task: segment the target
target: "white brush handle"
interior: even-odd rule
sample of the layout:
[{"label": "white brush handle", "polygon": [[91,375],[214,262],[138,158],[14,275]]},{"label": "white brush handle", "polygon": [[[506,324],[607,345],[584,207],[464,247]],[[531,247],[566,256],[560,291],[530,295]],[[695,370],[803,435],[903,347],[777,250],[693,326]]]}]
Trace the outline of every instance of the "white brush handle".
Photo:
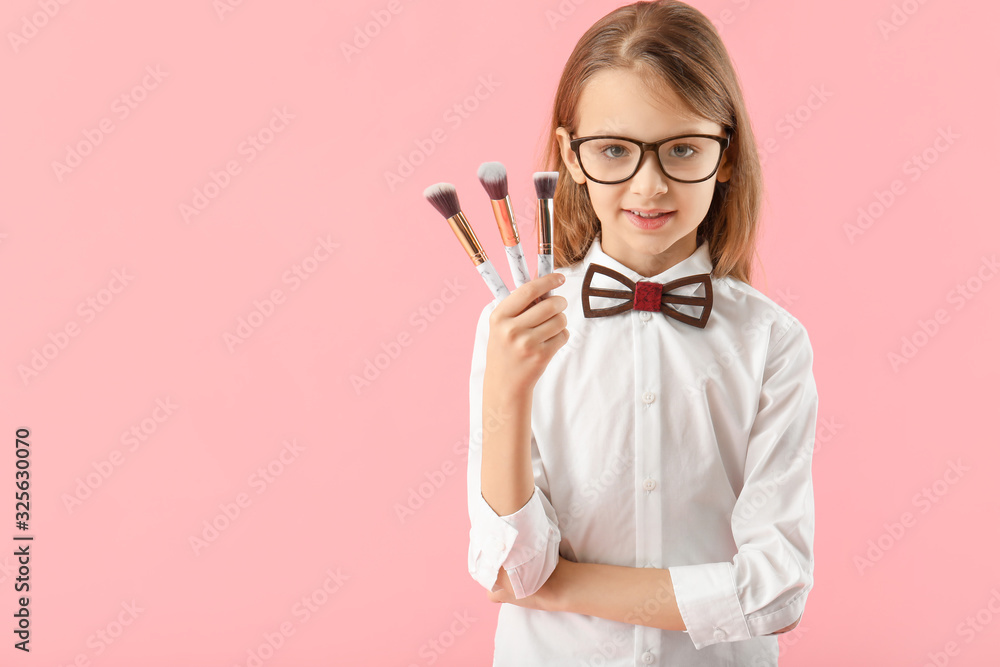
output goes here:
[{"label": "white brush handle", "polygon": [[[537,254],[538,266],[537,277],[541,277],[549,274],[553,272],[553,254]],[[541,298],[546,298],[552,295],[552,291],[547,291]]]},{"label": "white brush handle", "polygon": [[537,254],[538,266],[537,277],[547,275],[553,272],[553,255],[549,254]]},{"label": "white brush handle", "polygon": [[515,289],[530,281],[531,279],[527,264],[524,256],[521,244],[518,243],[512,246],[505,246],[508,262],[514,281]]},{"label": "white brush handle", "polygon": [[511,294],[510,293],[504,282],[492,264],[488,259],[476,267],[484,281],[498,301],[502,300]]}]

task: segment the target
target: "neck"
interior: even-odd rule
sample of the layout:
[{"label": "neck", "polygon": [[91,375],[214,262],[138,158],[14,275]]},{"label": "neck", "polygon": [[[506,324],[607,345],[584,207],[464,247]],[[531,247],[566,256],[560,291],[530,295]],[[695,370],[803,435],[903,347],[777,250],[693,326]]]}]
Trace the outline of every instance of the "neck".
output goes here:
[{"label": "neck", "polygon": [[640,275],[648,278],[658,275],[692,255],[697,248],[696,235],[697,229],[678,240],[661,252],[649,253],[636,252],[636,250],[624,243],[619,243],[614,239],[605,240],[602,234],[602,249],[608,256],[612,257]]}]

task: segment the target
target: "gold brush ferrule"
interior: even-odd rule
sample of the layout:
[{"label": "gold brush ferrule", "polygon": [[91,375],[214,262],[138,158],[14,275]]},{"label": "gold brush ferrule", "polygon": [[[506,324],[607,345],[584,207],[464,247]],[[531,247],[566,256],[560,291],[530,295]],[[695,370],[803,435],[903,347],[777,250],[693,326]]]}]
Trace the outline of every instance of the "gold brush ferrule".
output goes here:
[{"label": "gold brush ferrule", "polygon": [[500,200],[491,200],[494,214],[504,245],[510,247],[519,243],[519,238],[512,209],[509,195]]},{"label": "gold brush ferrule", "polygon": [[453,216],[446,219],[459,241],[475,265],[477,266],[487,261],[486,255],[476,236],[463,212],[460,212]]},{"label": "gold brush ferrule", "polygon": [[552,243],[554,212],[554,200],[550,198],[538,199],[537,213],[538,215],[538,254],[545,254],[549,255],[553,254]]}]

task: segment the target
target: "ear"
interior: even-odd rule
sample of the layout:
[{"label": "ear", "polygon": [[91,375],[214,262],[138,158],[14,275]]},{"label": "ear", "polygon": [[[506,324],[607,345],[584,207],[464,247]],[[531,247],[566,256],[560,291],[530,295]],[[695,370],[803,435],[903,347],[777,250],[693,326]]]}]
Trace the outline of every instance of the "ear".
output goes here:
[{"label": "ear", "polygon": [[569,171],[571,176],[575,182],[581,185],[586,184],[586,178],[578,163],[576,155],[570,147],[570,136],[568,131],[563,127],[558,127],[556,132],[560,147],[560,153],[563,162]]},{"label": "ear", "polygon": [[728,149],[723,155],[722,161],[716,175],[716,180],[720,182],[727,182],[731,179],[732,175],[733,162],[730,158],[730,152]]}]

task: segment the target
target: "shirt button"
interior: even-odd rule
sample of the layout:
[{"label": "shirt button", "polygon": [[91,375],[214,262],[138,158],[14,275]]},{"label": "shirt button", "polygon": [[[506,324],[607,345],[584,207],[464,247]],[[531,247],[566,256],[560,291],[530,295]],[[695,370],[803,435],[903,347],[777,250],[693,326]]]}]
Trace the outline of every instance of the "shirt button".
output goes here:
[{"label": "shirt button", "polygon": [[645,651],[642,656],[642,661],[646,664],[651,664],[655,661],[655,657],[651,651]]},{"label": "shirt button", "polygon": [[651,319],[651,315],[649,311],[641,311],[640,314],[640,318],[643,322],[647,322]]},{"label": "shirt button", "polygon": [[721,641],[726,637],[726,633],[720,628],[716,627],[714,633],[714,638]]},{"label": "shirt button", "polygon": [[650,404],[654,402],[655,398],[655,394],[652,392],[644,392],[642,399],[646,404]]},{"label": "shirt button", "polygon": [[643,484],[643,488],[648,491],[654,490],[656,486],[656,481],[652,479],[646,479]]}]

